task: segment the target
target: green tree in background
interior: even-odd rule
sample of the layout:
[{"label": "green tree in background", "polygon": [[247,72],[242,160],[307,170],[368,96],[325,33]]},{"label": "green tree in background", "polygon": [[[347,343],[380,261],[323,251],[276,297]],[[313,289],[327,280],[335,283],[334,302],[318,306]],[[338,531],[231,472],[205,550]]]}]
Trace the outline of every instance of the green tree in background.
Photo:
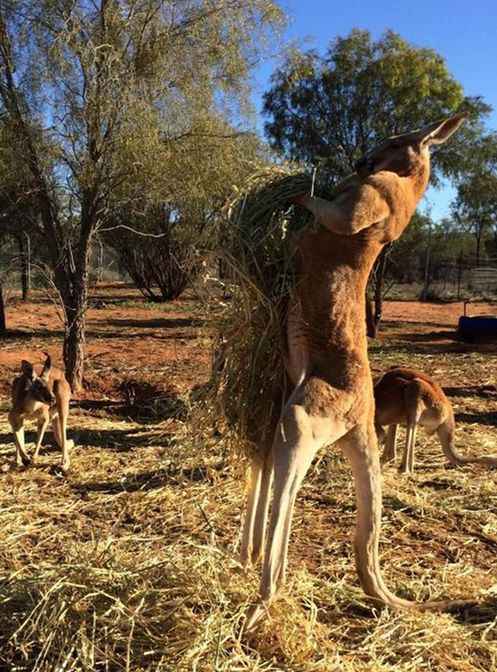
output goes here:
[{"label": "green tree in background", "polygon": [[452,205],[453,214],[460,226],[471,233],[475,240],[475,249],[476,265],[479,265],[482,251],[482,244],[486,236],[492,233],[497,236],[497,133],[491,133],[482,136],[475,144],[466,164],[466,172],[459,181],[457,187],[457,195]]},{"label": "green tree in background", "polygon": [[[133,201],[132,207],[116,208],[109,228],[104,234],[106,243],[116,251],[122,269],[126,271],[143,295],[153,301],[166,301],[178,297],[196,276],[205,257],[204,252],[216,244],[217,238],[214,233],[219,211],[235,185],[254,171],[254,166],[268,159],[261,142],[255,134],[238,132],[219,116],[198,121],[182,139],[176,142],[170,160],[161,165],[162,179],[167,186],[166,202],[159,197]],[[120,226],[119,236],[115,231],[115,226]],[[123,185],[124,190],[130,189],[132,185]],[[136,235],[136,229],[147,235]],[[123,202],[122,196],[118,193],[117,200]]]},{"label": "green tree in background", "polygon": [[64,358],[68,379],[74,390],[82,385],[85,350],[85,313],[87,305],[89,253],[93,237],[114,222],[116,213],[140,203],[174,201],[176,184],[165,179],[163,175],[185,149],[184,140],[221,110],[224,116],[243,114],[247,104],[249,70],[272,40],[283,19],[279,5],[271,0],[180,0],[174,3],[164,0],[73,0],[3,0],[0,6],[0,99],[3,115],[15,131],[18,148],[32,179],[41,230],[49,248],[53,278],[65,311]]},{"label": "green tree in background", "polygon": [[[355,29],[346,37],[332,41],[324,57],[314,51],[305,52],[293,51],[272,76],[271,87],[264,95],[264,113],[268,118],[264,128],[271,146],[287,158],[318,166],[328,174],[331,180],[339,180],[354,170],[355,163],[361,155],[385,137],[418,127],[464,108],[477,120],[492,109],[480,99],[465,97],[461,86],[450,73],[443,58],[433,50],[413,46],[390,30],[379,41],[373,41],[368,31]],[[452,142],[435,153],[433,164],[433,178],[454,175],[462,165],[461,149],[474,137],[475,129],[468,125],[457,144]]]},{"label": "green tree in background", "polygon": [[[480,99],[465,97],[462,87],[450,73],[443,58],[433,50],[414,46],[391,30],[375,42],[368,31],[354,29],[348,36],[335,39],[325,53],[292,51],[282,66],[273,73],[270,88],[264,96],[265,131],[271,147],[286,158],[317,167],[320,178],[335,183],[351,173],[358,158],[383,138],[410,130],[460,110],[467,110],[472,120],[454,140],[433,153],[431,184],[438,184],[442,178],[459,179],[467,166],[475,139],[481,135],[481,119],[492,109]],[[379,256],[373,275],[376,321],[381,318],[382,287],[388,249]]]}]

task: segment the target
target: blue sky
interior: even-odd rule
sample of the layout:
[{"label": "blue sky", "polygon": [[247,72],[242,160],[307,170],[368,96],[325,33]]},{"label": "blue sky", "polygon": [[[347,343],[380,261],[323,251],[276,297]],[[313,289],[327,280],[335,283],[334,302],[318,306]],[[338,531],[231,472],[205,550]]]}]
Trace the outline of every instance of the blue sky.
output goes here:
[{"label": "blue sky", "polygon": [[[302,48],[317,48],[321,53],[336,35],[345,35],[354,27],[368,29],[376,39],[389,27],[414,44],[435,49],[445,58],[449,69],[462,85],[467,95],[481,95],[495,109],[488,121],[489,128],[497,129],[497,2],[493,0],[474,0],[470,2],[460,0],[442,1],[417,0],[413,2],[402,0],[346,0],[339,2],[332,0],[281,0],[290,18],[290,24],[285,36],[289,40],[297,41]],[[431,189],[424,201],[424,207],[431,207],[432,216],[437,220],[448,213],[452,192],[450,188],[437,191]],[[263,91],[268,87],[270,75],[279,62],[276,58],[263,64],[256,74],[255,103],[259,107]]]}]

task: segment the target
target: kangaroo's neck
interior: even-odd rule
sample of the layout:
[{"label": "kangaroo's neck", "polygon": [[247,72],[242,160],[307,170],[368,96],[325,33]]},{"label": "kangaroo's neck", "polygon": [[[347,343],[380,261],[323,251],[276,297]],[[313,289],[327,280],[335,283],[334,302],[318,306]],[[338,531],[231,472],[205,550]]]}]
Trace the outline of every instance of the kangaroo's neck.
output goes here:
[{"label": "kangaroo's neck", "polygon": [[311,357],[314,361],[343,358],[345,362],[355,361],[367,365],[367,344],[365,310],[365,297],[367,282],[374,263],[387,241],[396,239],[407,226],[426,188],[430,171],[426,169],[408,177],[400,177],[385,173],[379,173],[368,177],[365,181],[379,191],[389,206],[391,214],[387,221],[364,229],[353,235],[338,235],[325,228],[305,233],[299,243],[299,284],[298,289]]},{"label": "kangaroo's neck", "polygon": [[368,235],[340,236],[322,230],[307,234],[300,245],[300,255],[298,291],[302,310],[303,325],[311,362],[324,372],[331,368],[335,371],[342,371],[344,377],[355,376],[356,367],[367,368],[367,346],[365,308],[365,296],[368,277],[372,266],[383,246],[375,240],[368,240]]}]

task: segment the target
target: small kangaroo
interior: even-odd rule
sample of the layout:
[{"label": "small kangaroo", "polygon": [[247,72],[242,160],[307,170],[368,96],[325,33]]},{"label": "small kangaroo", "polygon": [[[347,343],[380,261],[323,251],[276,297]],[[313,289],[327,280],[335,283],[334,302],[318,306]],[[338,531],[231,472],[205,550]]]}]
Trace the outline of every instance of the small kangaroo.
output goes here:
[{"label": "small kangaroo", "polygon": [[[69,450],[74,446],[74,442],[66,437],[68,415],[71,390],[63,372],[56,368],[52,367],[51,358],[48,353],[41,374],[37,375],[32,364],[26,360],[22,360],[21,367],[21,375],[15,378],[12,385],[12,408],[8,415],[8,419],[13,431],[16,447],[16,462],[18,467],[26,466],[37,459],[46,429],[51,419],[55,439],[62,451],[62,471],[67,472],[70,466]],[[35,450],[31,459],[26,452],[24,438],[24,423],[25,419],[37,419],[37,437]]]},{"label": "small kangaroo", "polygon": [[[497,456],[463,456],[457,453],[454,444],[455,423],[452,405],[440,386],[427,375],[417,370],[403,367],[393,367],[377,380],[374,385],[375,405],[375,424],[379,440],[386,444],[381,460],[382,464],[394,460],[396,456],[396,437],[398,424],[405,424],[407,428],[405,449],[399,471],[406,473],[414,473],[414,454],[417,425],[423,426],[429,435],[437,433],[447,460],[452,464],[460,466],[471,462],[491,467],[497,466]],[[388,426],[387,434],[382,427]]]}]

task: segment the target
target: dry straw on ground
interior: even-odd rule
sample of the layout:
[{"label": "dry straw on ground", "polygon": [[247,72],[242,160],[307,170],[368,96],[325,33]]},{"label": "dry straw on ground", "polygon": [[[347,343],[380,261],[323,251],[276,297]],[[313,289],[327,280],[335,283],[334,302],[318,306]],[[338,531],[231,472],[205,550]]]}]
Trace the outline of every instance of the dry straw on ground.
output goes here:
[{"label": "dry straw on ground", "polygon": [[[37,466],[24,471],[13,470],[14,447],[6,419],[7,402],[0,406],[0,670],[31,672],[177,672],[489,672],[497,669],[497,569],[497,472],[477,467],[447,469],[438,443],[419,432],[416,474],[400,478],[394,465],[385,468],[381,562],[388,585],[398,594],[419,599],[476,595],[484,600],[482,608],[457,615],[394,613],[373,608],[358,585],[350,541],[356,513],[349,466],[337,451],[322,452],[308,474],[297,501],[289,555],[289,584],[250,640],[239,637],[243,615],[257,594],[259,570],[244,572],[237,561],[243,487],[221,438],[197,435],[176,418],[150,421],[150,413],[133,413],[134,420],[123,417],[121,408],[102,398],[100,412],[72,409],[69,435],[76,440],[70,475],[62,480],[52,468],[60,462],[59,451],[47,448]],[[386,326],[370,353],[375,371],[397,363],[421,368],[451,390],[458,426],[455,443],[461,452],[495,452],[497,419],[495,386],[496,357],[492,352],[473,352],[461,347],[412,339],[412,325],[404,325],[400,341],[390,334],[401,331],[398,323]],[[192,329],[182,343],[190,358],[150,363],[149,368],[130,364],[132,378],[147,383],[172,376],[194,383],[207,378],[206,337]],[[92,362],[96,380],[122,378],[122,333],[104,343],[110,357]],[[177,320],[177,312],[153,307],[145,318],[162,323]],[[149,339],[162,356],[171,336],[165,332],[163,340]],[[22,351],[27,341],[10,339],[3,350]],[[45,307],[41,303],[32,317],[37,322]],[[137,347],[138,326],[130,345]]]},{"label": "dry straw on ground", "polygon": [[[4,473],[0,480],[0,669],[29,671],[80,670],[180,671],[321,672],[416,672],[420,670],[472,672],[497,669],[496,609],[489,602],[481,612],[460,615],[400,614],[374,610],[361,591],[354,570],[350,538],[355,515],[349,468],[339,454],[326,455],[311,471],[298,501],[291,547],[288,588],[270,609],[268,618],[249,641],[240,638],[241,617],[257,592],[257,572],[244,573],[237,562],[237,544],[243,487],[223,459],[223,443],[199,441],[180,425],[168,439],[168,425],[148,426],[113,418],[93,418],[88,414],[73,414],[71,433],[76,439],[72,473],[63,481],[49,470],[59,460],[58,451],[46,451],[38,468]],[[445,469],[439,446],[421,436],[419,444],[420,468],[413,478],[399,478],[393,466],[385,470],[385,505],[382,562],[388,582],[400,594],[421,599],[472,594],[490,597],[495,591],[495,555],[497,551],[497,475],[478,469]],[[5,421],[0,424],[0,461],[5,466],[13,453]],[[469,399],[464,412],[485,413],[492,407],[489,399]],[[493,435],[485,425],[473,426],[476,451]]]}]

